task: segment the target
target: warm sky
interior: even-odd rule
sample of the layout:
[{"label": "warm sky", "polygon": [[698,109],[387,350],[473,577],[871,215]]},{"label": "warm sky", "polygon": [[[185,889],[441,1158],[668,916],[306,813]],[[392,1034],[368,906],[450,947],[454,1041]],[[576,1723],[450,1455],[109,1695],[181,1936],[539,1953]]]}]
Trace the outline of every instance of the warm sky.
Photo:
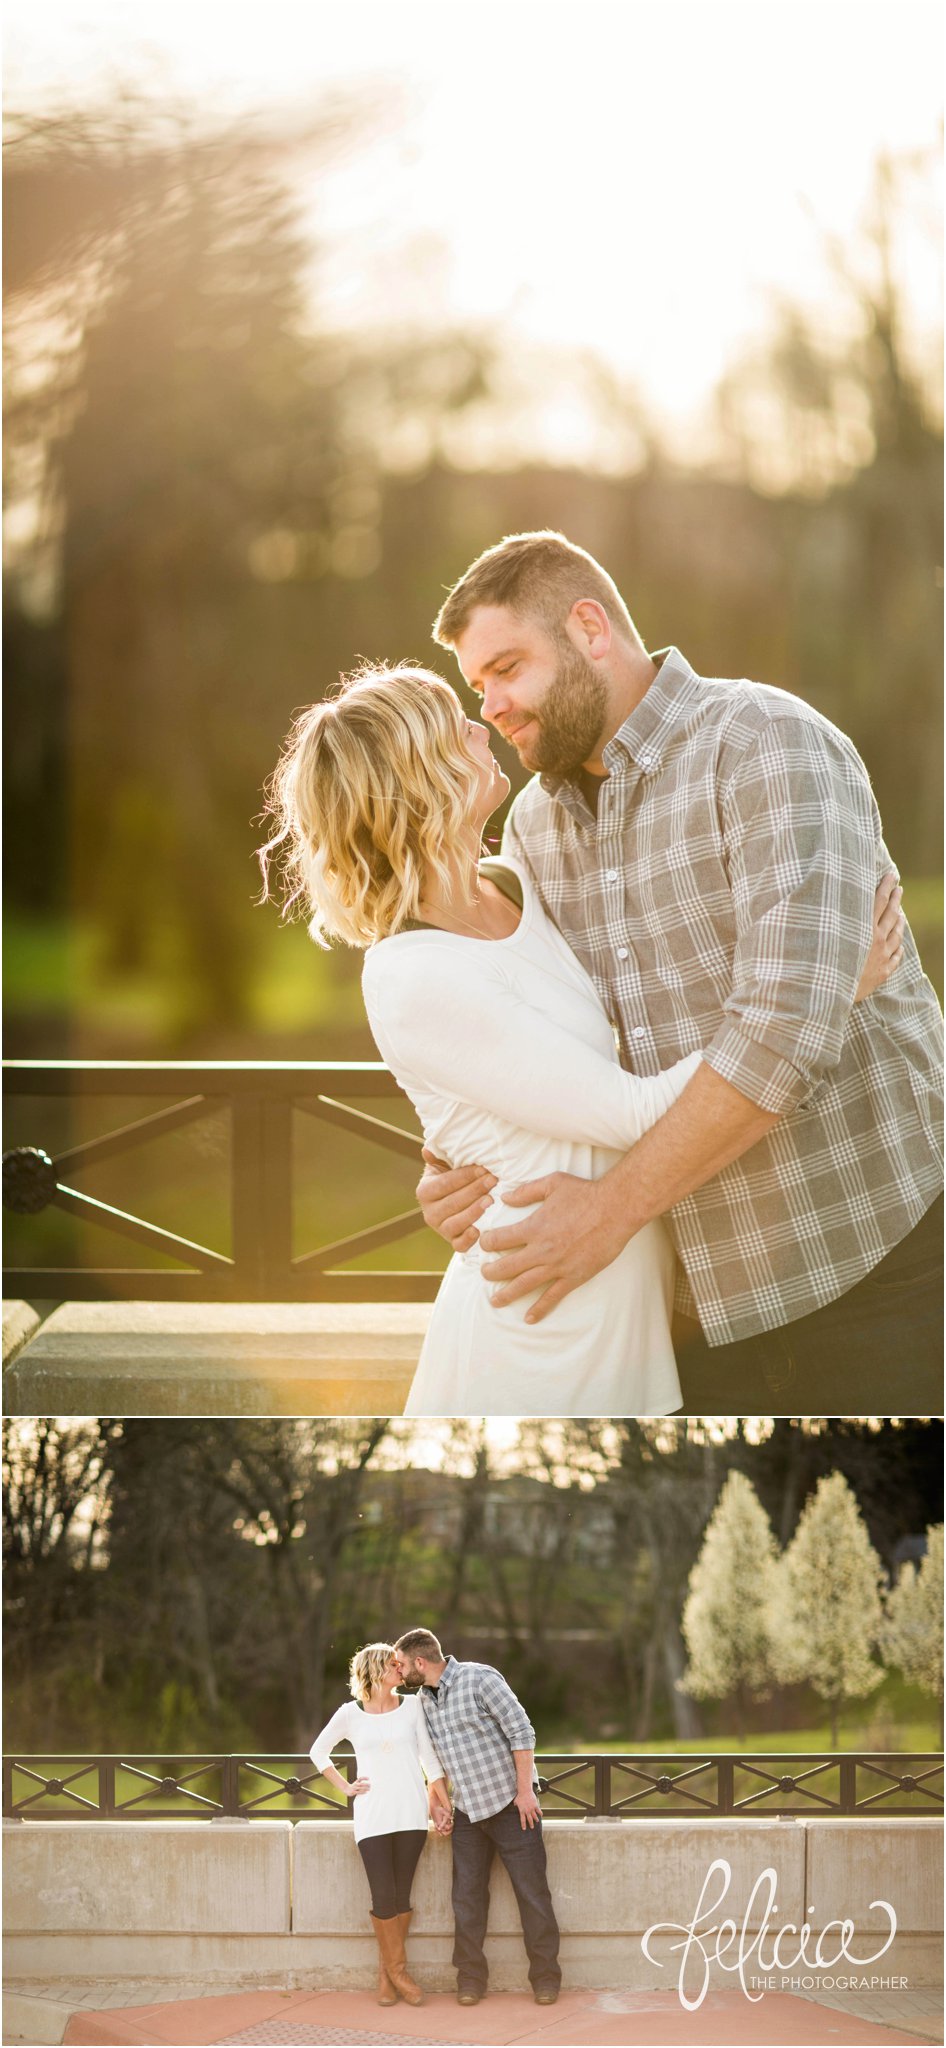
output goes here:
[{"label": "warm sky", "polygon": [[[87,96],[105,79],[142,80],[156,96],[180,86],[213,113],[250,109],[269,122],[314,104],[325,87],[371,85],[388,105],[387,134],[312,193],[312,206],[359,250],[358,264],[336,266],[334,288],[340,311],[431,311],[513,328],[524,340],[594,348],[643,391],[665,421],[680,430],[698,411],[717,375],[747,337],[761,332],[777,292],[831,306],[820,235],[830,229],[850,248],[878,150],[918,151],[936,144],[941,116],[941,8],[919,0],[556,0],[383,0],[267,0],[266,6],[180,0],[6,0],[7,103]],[[920,247],[907,253],[910,292],[920,323],[935,322],[939,295],[937,264]]]}]

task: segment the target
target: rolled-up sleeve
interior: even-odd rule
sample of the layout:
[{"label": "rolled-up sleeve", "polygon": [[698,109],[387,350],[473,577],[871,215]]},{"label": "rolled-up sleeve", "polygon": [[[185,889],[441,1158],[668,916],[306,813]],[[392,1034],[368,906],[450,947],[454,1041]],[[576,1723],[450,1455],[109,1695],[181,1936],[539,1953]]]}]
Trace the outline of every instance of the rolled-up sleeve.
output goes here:
[{"label": "rolled-up sleeve", "polygon": [[495,1721],[513,1750],[535,1750],[535,1731],[516,1695],[498,1672],[490,1669],[482,1672],[478,1678],[476,1692],[478,1703]]},{"label": "rolled-up sleeve", "polygon": [[874,888],[885,859],[877,809],[865,768],[850,743],[832,729],[791,714],[772,720],[747,753],[722,791],[723,822],[736,926],[732,992],[724,1006],[723,1020],[704,1056],[713,1069],[762,1109],[781,1116],[801,1104],[839,1059],[859,979],[871,941]]}]

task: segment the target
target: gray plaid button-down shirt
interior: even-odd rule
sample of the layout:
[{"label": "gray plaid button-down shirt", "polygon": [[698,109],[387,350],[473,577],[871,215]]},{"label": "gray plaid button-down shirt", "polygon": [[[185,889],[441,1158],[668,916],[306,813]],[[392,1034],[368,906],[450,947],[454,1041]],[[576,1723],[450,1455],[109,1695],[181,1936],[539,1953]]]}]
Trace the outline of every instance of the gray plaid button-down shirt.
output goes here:
[{"label": "gray plaid button-down shirt", "polygon": [[712,1346],[791,1322],[845,1293],[912,1229],[941,1189],[942,1047],[940,1010],[908,929],[903,963],[887,985],[858,1005],[852,1001],[871,939],[873,890],[891,863],[867,773],[851,742],[811,707],[786,692],[749,682],[701,678],[673,647],[657,656],[658,677],[607,748],[596,819],[577,784],[536,777],[517,798],[509,817],[503,847],[526,864],[546,908],[590,974],[616,1027],[624,1066],[651,1075],[698,1048],[716,1072],[780,1121],[760,1143],[675,1207],[667,1219],[683,1269],[677,1305],[697,1314]]},{"label": "gray plaid button-down shirt", "polygon": [[432,1744],[451,1780],[456,1804],[473,1822],[499,1813],[515,1796],[518,1784],[512,1750],[535,1750],[535,1732],[519,1700],[500,1673],[489,1665],[449,1657],[436,1692],[424,1685],[420,1690],[423,1709]]}]

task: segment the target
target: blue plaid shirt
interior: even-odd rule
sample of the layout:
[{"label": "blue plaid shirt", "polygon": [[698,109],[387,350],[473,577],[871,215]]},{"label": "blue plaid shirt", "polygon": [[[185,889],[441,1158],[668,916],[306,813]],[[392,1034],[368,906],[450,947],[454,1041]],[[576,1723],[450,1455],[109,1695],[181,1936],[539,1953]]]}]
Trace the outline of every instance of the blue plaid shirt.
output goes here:
[{"label": "blue plaid shirt", "polygon": [[518,1698],[498,1671],[489,1665],[449,1657],[436,1690],[423,1685],[420,1694],[430,1739],[452,1783],[455,1802],[472,1823],[500,1812],[515,1797],[518,1782],[512,1750],[535,1750],[535,1732]]}]

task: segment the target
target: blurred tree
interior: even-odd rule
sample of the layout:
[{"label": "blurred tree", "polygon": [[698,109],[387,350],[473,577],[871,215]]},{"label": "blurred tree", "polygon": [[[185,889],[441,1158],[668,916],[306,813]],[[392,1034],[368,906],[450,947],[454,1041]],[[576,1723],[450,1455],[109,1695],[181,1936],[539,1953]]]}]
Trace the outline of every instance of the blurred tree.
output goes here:
[{"label": "blurred tree", "polygon": [[884,1672],[871,1655],[881,1635],[882,1615],[880,1560],[872,1547],[854,1494],[841,1472],[820,1480],[815,1492],[804,1508],[795,1533],[775,1575],[770,1615],[775,1670],[782,1681],[809,1683],[830,1708],[832,1749],[837,1747],[840,1710],[847,1701],[868,1695],[881,1681]]},{"label": "blurred tree", "polygon": [[3,1593],[6,1639],[5,1678],[14,1687],[26,1729],[44,1727],[57,1702],[69,1697],[71,1675],[85,1664],[95,1670],[99,1663],[94,1625],[95,1569],[108,1518],[111,1428],[99,1420],[74,1425],[47,1418],[34,1421],[3,1421]]},{"label": "blurred tree", "polygon": [[322,1719],[326,1656],[339,1596],[343,1558],[357,1532],[358,1503],[364,1477],[390,1426],[383,1419],[349,1423],[334,1419],[324,1421],[204,1421],[200,1423],[126,1423],[115,1449],[111,1555],[125,1598],[114,1614],[115,1637],[153,1666],[155,1643],[169,1643],[166,1671],[194,1685],[204,1719],[219,1725],[222,1699],[232,1703],[244,1689],[254,1695],[278,1744],[306,1749]]},{"label": "blurred tree", "polygon": [[681,1690],[697,1698],[733,1700],[739,1738],[745,1734],[747,1702],[770,1695],[774,1683],[768,1615],[775,1588],[775,1570],[778,1551],[769,1521],[748,1478],[733,1469],[727,1476],[704,1536],[702,1547],[690,1573],[680,1626],[690,1659],[680,1683]]},{"label": "blurred tree", "polygon": [[[7,1432],[5,1677],[10,1747],[37,1750],[303,1750],[345,1688],[348,1659],[356,1645],[426,1623],[457,1653],[496,1662],[526,1699],[549,1748],[562,1728],[583,1743],[599,1733],[628,1744],[701,1733],[696,1704],[675,1690],[685,1662],[679,1624],[688,1578],[727,1471],[761,1488],[770,1441],[697,1423],[528,1423],[521,1443],[505,1455],[488,1445],[488,1481],[475,1422],[464,1442],[446,1443],[443,1469],[426,1470],[414,1426],[359,1420],[155,1419],[103,1423],[10,1423]],[[939,1513],[933,1460],[943,1434],[936,1423],[911,1435],[928,1505],[917,1521],[908,1490],[893,1549]],[[811,1722],[811,1699],[801,1692],[785,1703],[789,1726]],[[830,1427],[792,1423],[800,1437],[830,1435]],[[879,1440],[861,1425],[866,1465]],[[459,1542],[467,1555],[457,1594]]]},{"label": "blurred tree", "polygon": [[800,1430],[793,1419],[778,1417],[760,1443],[749,1442],[742,1429],[732,1443],[732,1462],[750,1478],[783,1549],[790,1541],[802,1509],[822,1477],[841,1471],[854,1491],[872,1543],[890,1573],[894,1567],[896,1551],[905,1530],[918,1531],[941,1513],[942,1491],[939,1433],[913,1418],[814,1418]]},{"label": "blurred tree", "polygon": [[[69,911],[102,932],[105,974],[156,967],[176,992],[179,1028],[238,1027],[250,996],[246,961],[257,940],[249,822],[287,714],[276,712],[269,741],[265,712],[287,636],[299,660],[293,587],[334,579],[338,595],[377,567],[380,446],[393,408],[402,426],[472,404],[482,389],[484,347],[461,337],[374,339],[360,346],[330,329],[318,307],[318,253],[298,227],[301,196],[290,197],[286,158],[305,147],[306,188],[377,114],[368,104],[327,102],[300,134],[277,138],[243,124],[215,130],[182,107],[163,111],[126,97],[99,111],[10,120],[6,150],[7,269],[11,301],[7,471],[21,517],[33,505],[36,544],[21,566],[22,587],[57,584],[64,638],[65,720],[46,724],[46,750],[65,750],[69,789]],[[311,697],[333,677],[321,664],[307,685]]]},{"label": "blurred tree", "polygon": [[110,1426],[99,1419],[73,1427],[49,1417],[26,1422],[3,1421],[3,1519],[5,1564],[24,1586],[51,1563],[64,1572],[91,1559],[102,1529],[106,1503]]},{"label": "blurred tree", "polygon": [[905,1562],[887,1599],[880,1646],[886,1663],[899,1669],[910,1682],[915,1683],[938,1700],[942,1717],[944,1686],[944,1667],[942,1623],[944,1580],[944,1528],[940,1525],[928,1529],[926,1554],[918,1566],[909,1561]]},{"label": "blurred tree", "polygon": [[[49,515],[59,530],[68,684],[72,910],[105,926],[107,966],[133,967],[157,948],[190,998],[191,1012],[239,1018],[251,888],[238,882],[246,852],[246,817],[257,782],[257,736],[246,730],[236,650],[250,550],[279,547],[278,533],[298,525],[332,532],[331,490],[340,470],[337,366],[303,334],[302,246],[292,209],[265,150],[250,146],[244,129],[212,134],[181,115],[158,123],[139,106],[118,104],[100,117],[67,116],[15,131],[9,151],[14,283],[70,295],[77,327],[73,347],[39,390],[22,386],[11,412],[15,435],[45,442]],[[330,116],[319,137],[327,154],[338,142],[338,121]],[[225,799],[243,784],[247,809],[230,810]]]},{"label": "blurred tree", "polygon": [[941,793],[924,768],[930,753],[941,754],[942,520],[943,429],[939,350],[911,310],[909,259],[932,267],[942,244],[936,204],[939,156],[927,152],[876,159],[859,240],[849,248],[827,234],[821,238],[837,310],[831,326],[788,302],[778,306],[771,342],[733,366],[718,388],[718,416],[728,468],[758,487],[796,497],[795,516],[786,521],[785,537],[792,578],[794,645],[790,659],[802,692],[855,738],[874,776],[891,844],[922,874],[940,871]]},{"label": "blurred tree", "polygon": [[683,1739],[698,1738],[702,1731],[698,1707],[678,1686],[686,1663],[680,1620],[686,1585],[702,1529],[710,1514],[717,1489],[718,1449],[709,1434],[680,1423],[581,1422],[565,1426],[573,1456],[583,1469],[595,1471],[599,1481],[598,1501],[605,1502],[613,1531],[612,1557],[619,1600],[618,1641],[629,1707],[637,1695],[637,1735],[645,1740],[656,1685],[660,1683],[672,1712],[675,1735]]},{"label": "blurred tree", "polygon": [[253,1655],[257,1627],[248,1619],[258,1603],[256,1557],[234,1530],[234,1509],[219,1481],[225,1453],[218,1424],[204,1422],[127,1419],[112,1445],[108,1583],[102,1587],[99,1622],[110,1686],[121,1699],[119,1737],[127,1742],[136,1719],[147,1725],[155,1719],[170,1749],[202,1748],[206,1729],[216,1727],[221,1747],[238,1746],[247,1733],[234,1673]]}]

